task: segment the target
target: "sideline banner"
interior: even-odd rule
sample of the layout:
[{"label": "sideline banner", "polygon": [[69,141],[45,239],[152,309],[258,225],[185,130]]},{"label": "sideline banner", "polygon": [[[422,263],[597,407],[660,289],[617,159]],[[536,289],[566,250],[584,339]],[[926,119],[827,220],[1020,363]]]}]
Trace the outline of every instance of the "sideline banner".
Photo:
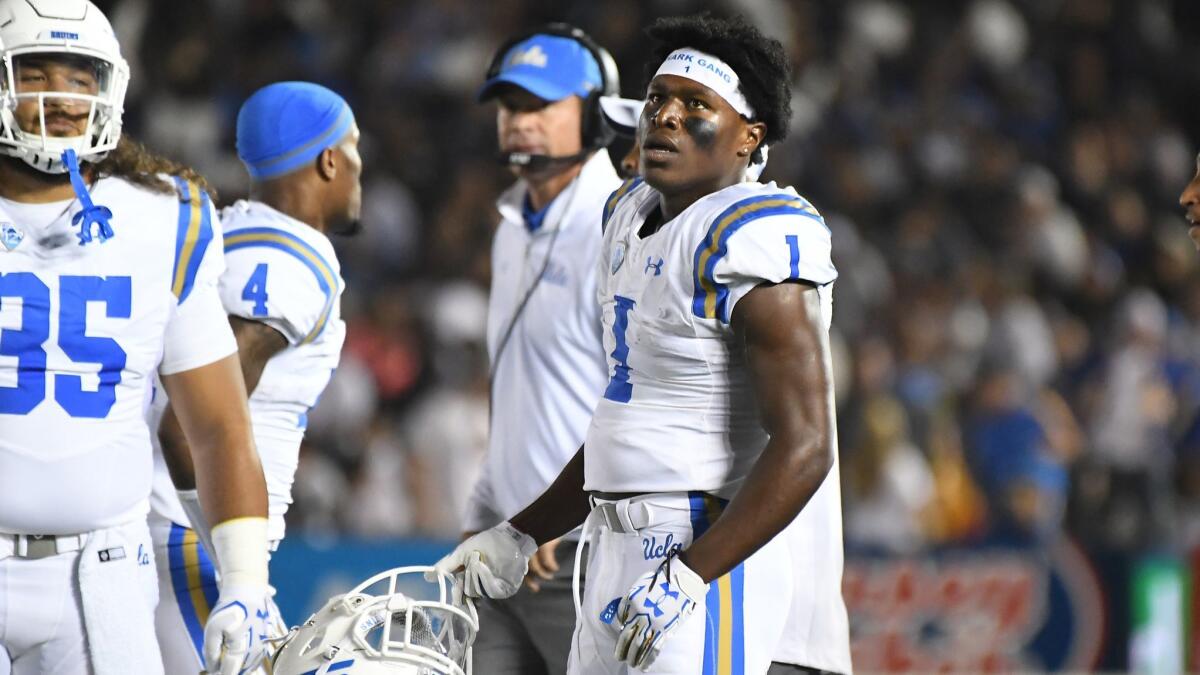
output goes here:
[{"label": "sideline banner", "polygon": [[856,672],[938,672],[1093,671],[1100,661],[1106,616],[1105,600],[1097,575],[1080,550],[1066,539],[1046,550],[997,546],[948,550],[912,558],[879,557],[848,555],[844,579],[844,595],[850,616],[853,657]]}]

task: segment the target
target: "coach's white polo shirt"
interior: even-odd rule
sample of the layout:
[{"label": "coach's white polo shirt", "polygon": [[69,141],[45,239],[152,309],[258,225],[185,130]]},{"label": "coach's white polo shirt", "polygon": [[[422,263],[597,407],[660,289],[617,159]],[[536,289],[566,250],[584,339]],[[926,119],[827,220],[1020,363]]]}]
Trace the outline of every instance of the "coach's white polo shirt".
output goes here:
[{"label": "coach's white polo shirt", "polygon": [[[491,423],[488,452],[464,518],[464,531],[484,530],[516,514],[544,491],[583,443],[593,411],[609,378],[602,344],[600,310],[596,300],[597,257],[601,242],[601,221],[604,202],[620,183],[607,152],[600,149],[584,165],[579,176],[551,203],[540,228],[530,232],[521,210],[527,193],[525,181],[519,181],[501,195],[496,205],[502,219],[494,238],[488,324],[488,348],[493,370]],[[514,325],[505,347],[500,344],[524,297],[537,282]]]}]

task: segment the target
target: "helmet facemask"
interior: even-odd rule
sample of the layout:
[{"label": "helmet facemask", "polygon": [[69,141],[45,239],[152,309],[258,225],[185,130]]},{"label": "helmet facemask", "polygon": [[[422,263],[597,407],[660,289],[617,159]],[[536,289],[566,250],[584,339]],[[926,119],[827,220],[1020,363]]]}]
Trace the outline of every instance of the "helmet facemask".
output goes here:
[{"label": "helmet facemask", "polygon": [[91,49],[33,45],[5,50],[0,58],[0,152],[22,159],[33,167],[48,173],[63,173],[67,171],[62,159],[63,151],[73,149],[80,161],[99,162],[117,145],[120,136],[124,97],[129,75],[127,65],[119,56],[116,60]]},{"label": "helmet facemask", "polygon": [[355,673],[398,675],[471,675],[471,646],[478,629],[478,619],[473,603],[462,595],[460,580],[426,566],[396,568],[373,576],[346,593],[332,598],[302,626],[294,629],[283,639],[270,659],[274,672],[280,675],[298,675],[326,665],[353,662]]},{"label": "helmet facemask", "polygon": [[406,662],[421,666],[435,666],[429,673],[448,673],[461,674],[469,670],[470,649],[479,623],[472,603],[464,601],[457,583],[441,575],[431,583],[415,574],[420,568],[400,569],[383,573],[365,581],[352,590],[351,594],[368,594],[374,596],[367,607],[360,614],[352,635],[354,641],[367,655],[400,663]]}]

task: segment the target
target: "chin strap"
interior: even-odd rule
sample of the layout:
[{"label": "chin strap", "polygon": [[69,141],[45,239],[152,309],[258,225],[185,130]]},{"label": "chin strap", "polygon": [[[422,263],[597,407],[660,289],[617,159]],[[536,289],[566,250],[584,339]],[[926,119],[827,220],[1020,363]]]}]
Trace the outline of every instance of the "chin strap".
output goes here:
[{"label": "chin strap", "polygon": [[103,243],[115,235],[109,221],[112,217],[111,209],[104,206],[98,206],[93,203],[85,182],[80,172],[77,157],[74,149],[67,149],[62,154],[61,158],[64,164],[68,169],[70,180],[75,193],[83,208],[72,217],[72,225],[80,226],[82,230],[77,234],[81,246],[93,241],[92,230],[92,225],[97,224],[99,241]]}]

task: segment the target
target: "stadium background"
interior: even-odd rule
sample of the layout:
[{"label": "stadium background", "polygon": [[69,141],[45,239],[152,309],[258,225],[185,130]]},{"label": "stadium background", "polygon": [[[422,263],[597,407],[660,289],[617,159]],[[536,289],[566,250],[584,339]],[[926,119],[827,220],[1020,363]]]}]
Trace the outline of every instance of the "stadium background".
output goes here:
[{"label": "stadium background", "polygon": [[765,178],[793,185],[823,212],[833,231],[837,282],[834,327],[850,602],[858,670],[1143,669],[1169,673],[1194,662],[1192,579],[1200,533],[1200,296],[1198,262],[1176,199],[1196,167],[1200,4],[1183,0],[974,0],[970,2],[609,0],[571,3],[528,0],[193,0],[98,0],[113,21],[133,70],[126,131],[208,175],[224,205],[244,195],[247,179],[233,151],[235,111],[247,95],[270,80],[307,79],[338,89],[357,111],[365,160],[363,237],[337,242],[348,287],[343,304],[349,333],[341,367],[311,419],[288,521],[289,537],[273,565],[282,604],[294,623],[321,598],[399,560],[429,562],[452,542],[487,430],[486,360],[482,349],[494,198],[511,179],[494,161],[494,112],[472,98],[493,49],[508,36],[548,20],[567,20],[586,29],[617,58],[626,96],[641,97],[648,44],[640,29],[655,17],[707,9],[743,12],[787,45],[794,71],[793,126],[789,140],[773,149]]}]

